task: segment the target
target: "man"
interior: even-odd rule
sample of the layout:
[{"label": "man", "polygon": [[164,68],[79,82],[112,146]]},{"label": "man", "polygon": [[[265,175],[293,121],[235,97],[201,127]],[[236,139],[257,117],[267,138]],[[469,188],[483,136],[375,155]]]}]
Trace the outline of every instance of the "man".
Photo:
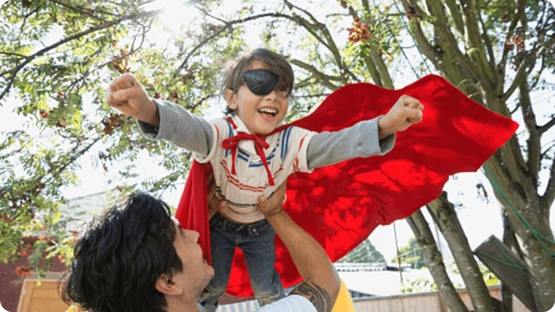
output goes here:
[{"label": "man", "polygon": [[[65,280],[63,297],[66,302],[75,302],[91,312],[146,311],[151,312],[198,311],[197,302],[200,295],[215,273],[213,268],[207,264],[197,243],[198,232],[180,228],[166,204],[146,194],[131,195],[123,208],[113,208],[106,213],[87,231],[75,246],[75,257]],[[284,199],[286,185],[282,185],[269,199],[259,198],[258,210],[265,216],[288,249],[304,281],[285,298],[261,308],[259,312],[285,311],[312,312],[331,311],[339,290],[339,279],[331,262],[320,245],[294,222],[281,207]]]}]

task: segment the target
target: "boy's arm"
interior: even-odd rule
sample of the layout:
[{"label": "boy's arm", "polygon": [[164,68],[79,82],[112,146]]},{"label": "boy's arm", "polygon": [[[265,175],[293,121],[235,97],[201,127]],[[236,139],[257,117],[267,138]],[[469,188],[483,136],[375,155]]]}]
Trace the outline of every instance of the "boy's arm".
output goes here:
[{"label": "boy's arm", "polygon": [[154,101],[149,97],[141,83],[131,74],[125,74],[114,80],[110,85],[106,98],[107,104],[115,108],[125,114],[133,117],[138,120],[141,131],[147,138],[168,141],[177,145],[183,147],[204,157],[209,154],[213,143],[213,126],[205,120],[193,115],[184,109],[172,103],[159,101]]},{"label": "boy's arm", "polygon": [[308,168],[312,169],[337,163],[349,159],[361,157],[368,157],[374,155],[383,155],[390,151],[393,147],[395,142],[395,133],[398,131],[403,131],[409,128],[413,124],[420,122],[422,118],[423,105],[417,99],[404,95],[402,95],[385,116],[381,116],[371,120],[360,122],[351,127],[335,132],[324,132],[314,135],[308,144],[307,151],[307,156]]},{"label": "boy's arm", "polygon": [[360,122],[351,127],[335,132],[323,132],[314,135],[308,144],[307,153],[308,169],[318,168],[338,163],[345,160],[376,155],[383,155],[389,152],[393,148],[395,141],[395,134],[391,134],[380,140],[378,122],[381,117],[374,119]]},{"label": "boy's arm", "polygon": [[213,142],[213,125],[204,119],[194,115],[183,108],[171,102],[154,100],[156,106],[160,117],[159,127],[156,128],[142,121],[138,120],[138,124],[142,134],[150,139],[167,141],[205,157],[209,155]]}]

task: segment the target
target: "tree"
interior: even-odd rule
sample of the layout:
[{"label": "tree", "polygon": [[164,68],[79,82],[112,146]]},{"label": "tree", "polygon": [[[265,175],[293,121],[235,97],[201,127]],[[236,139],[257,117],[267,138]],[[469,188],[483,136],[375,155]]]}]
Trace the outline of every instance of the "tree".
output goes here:
[{"label": "tree", "polygon": [[441,252],[439,251],[435,240],[427,222],[422,212],[418,211],[406,219],[414,234],[419,247],[422,251],[422,255],[427,266],[434,280],[440,295],[448,307],[450,311],[468,312],[468,309],[458,294],[455,286],[454,286],[447,273],[445,265],[443,261]]},{"label": "tree", "polygon": [[[274,47],[289,58],[297,73],[296,100],[290,110],[293,119],[306,113],[328,93],[347,83],[368,81],[391,89],[400,78],[414,79],[431,72],[438,72],[475,100],[490,109],[508,117],[522,116],[527,133],[519,133],[487,162],[485,171],[517,240],[513,247],[519,249],[530,270],[539,308],[544,310],[553,305],[555,272],[553,235],[547,219],[555,197],[554,142],[547,139],[555,124],[555,114],[536,115],[541,103],[531,96],[537,90],[555,88],[546,78],[554,69],[555,13],[547,1],[501,0],[446,0],[394,1],[342,0],[321,6],[314,5],[303,7],[287,0],[279,3],[246,3],[244,7],[217,12],[223,1],[191,2],[191,8],[203,16],[194,23],[189,23],[162,48],[151,47],[148,36],[159,21],[159,12],[148,8],[149,1],[124,0],[98,3],[84,0],[11,0],[0,8],[0,19],[9,22],[0,24],[0,106],[17,97],[23,102],[14,109],[36,130],[20,129],[2,134],[0,144],[0,201],[1,259],[7,261],[21,251],[21,237],[41,233],[62,243],[64,216],[58,217],[58,207],[67,200],[60,193],[60,188],[78,182],[75,173],[81,158],[94,152],[99,166],[110,172],[113,163],[124,161],[129,164],[118,176],[119,189],[145,188],[151,191],[163,191],[181,181],[188,168],[190,155],[167,144],[150,142],[137,135],[135,123],[109,109],[103,102],[105,85],[117,74],[130,71],[138,76],[152,96],[172,100],[198,114],[215,98],[221,65],[252,44],[254,30],[260,39],[255,44]],[[146,150],[168,173],[156,179],[139,179],[134,162],[141,150]],[[436,220],[446,220],[439,215],[450,202],[445,198],[429,205]],[[491,300],[473,297],[475,310],[490,311]],[[445,223],[444,230],[464,238],[462,230]]]},{"label": "tree", "polygon": [[382,253],[378,251],[368,238],[367,240],[364,241],[352,251],[340,260],[340,262],[351,263],[385,263],[385,259]]},{"label": "tree", "polygon": [[[555,250],[552,231],[546,219],[555,197],[555,165],[549,151],[553,148],[553,142],[541,147],[542,136],[555,125],[555,115],[536,116],[535,111],[540,103],[533,103],[529,93],[538,88],[551,87],[545,81],[544,71],[549,68],[553,73],[554,9],[545,0],[534,3],[524,1],[461,1],[460,7],[453,1],[428,1],[424,4],[416,4],[403,0],[403,7],[411,18],[411,32],[422,52],[444,76],[478,102],[503,115],[512,116],[521,112],[529,138],[514,137],[491,158],[485,166],[486,174],[508,216],[510,224],[519,239],[520,248],[524,251],[524,258],[530,269],[533,286],[536,290],[538,309],[545,310],[554,305],[555,291],[552,281],[555,277],[555,263],[551,260]],[[549,175],[544,192],[538,176],[542,170]],[[516,96],[517,102],[513,104],[508,101],[512,96]],[[431,208],[436,215],[439,210]],[[457,232],[448,227],[446,231]],[[441,203],[435,207],[445,207]]]}]

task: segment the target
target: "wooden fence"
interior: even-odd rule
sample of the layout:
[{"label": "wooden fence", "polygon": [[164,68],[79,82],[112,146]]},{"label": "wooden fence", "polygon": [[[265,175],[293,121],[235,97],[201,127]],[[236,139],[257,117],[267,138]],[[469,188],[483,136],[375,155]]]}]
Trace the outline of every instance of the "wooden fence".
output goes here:
[{"label": "wooden fence", "polygon": [[[355,298],[354,303],[356,312],[449,312],[437,292],[428,292],[426,293],[420,293],[364,298]],[[50,279],[41,279],[41,286],[37,286],[37,280],[33,279],[25,279],[24,281],[18,308],[17,312],[62,312],[66,310],[67,306],[59,297],[57,289],[57,284],[58,280]],[[221,306],[217,312],[254,312],[258,311],[258,304],[252,300]],[[513,312],[530,312],[514,295],[513,297]],[[459,294],[467,306],[472,309],[470,297],[465,289],[459,290]],[[489,288],[491,296],[500,299],[500,286],[493,286]]]}]

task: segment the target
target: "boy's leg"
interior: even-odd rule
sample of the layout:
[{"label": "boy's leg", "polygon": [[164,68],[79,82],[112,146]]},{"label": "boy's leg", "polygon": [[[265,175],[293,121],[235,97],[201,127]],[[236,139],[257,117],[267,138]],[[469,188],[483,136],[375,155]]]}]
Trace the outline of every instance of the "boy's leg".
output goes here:
[{"label": "boy's leg", "polygon": [[256,297],[261,306],[271,303],[284,297],[285,293],[279,275],[274,268],[275,262],[275,232],[271,226],[265,219],[250,225],[246,228],[249,238],[238,246],[243,250],[251,283]]},{"label": "boy's leg", "polygon": [[227,233],[225,229],[230,229],[227,225],[227,220],[216,213],[210,221],[211,245],[212,265],[216,274],[201,295],[198,302],[198,307],[201,312],[215,312],[218,307],[218,301],[225,291],[228,283],[235,246],[235,242],[233,238],[234,232]]}]

